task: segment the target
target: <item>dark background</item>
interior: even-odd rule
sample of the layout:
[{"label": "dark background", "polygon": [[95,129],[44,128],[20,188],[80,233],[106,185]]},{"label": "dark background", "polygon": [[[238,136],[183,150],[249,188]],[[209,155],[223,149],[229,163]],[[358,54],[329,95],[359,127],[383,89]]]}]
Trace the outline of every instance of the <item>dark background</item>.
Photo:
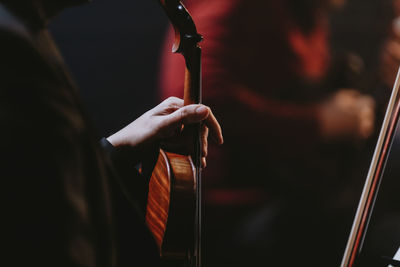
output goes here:
[{"label": "dark background", "polygon": [[158,60],[160,48],[164,38],[164,32],[169,22],[157,0],[96,0],[87,5],[71,8],[65,11],[51,23],[51,30],[55,39],[74,78],[79,86],[83,100],[87,109],[91,114],[101,136],[107,135],[121,128],[145,111],[159,102],[156,91],[157,85]]},{"label": "dark background", "polygon": [[[165,31],[169,23],[162,9],[157,0],[93,0],[92,3],[66,10],[51,23],[51,30],[68,66],[80,88],[81,94],[87,108],[91,114],[101,136],[109,134],[119,129],[148,109],[160,102],[157,92],[158,65],[161,46],[163,42]],[[333,14],[331,22],[332,28],[331,42],[333,51],[340,53],[344,51],[356,53],[362,57],[367,69],[375,69],[378,63],[377,56],[391,16],[388,7],[390,0],[349,0],[345,9]]]},{"label": "dark background", "polygon": [[[159,57],[165,31],[168,25],[168,21],[161,7],[156,0],[95,0],[91,4],[67,10],[52,22],[51,30],[64,58],[81,90],[81,95],[87,109],[92,116],[100,136],[106,136],[119,129],[156,104],[160,101],[157,95],[157,82]],[[347,8],[342,12],[334,14],[332,20],[333,29],[331,38],[334,51],[339,52],[344,51],[353,52],[363,57],[366,70],[374,72],[378,63],[379,50],[382,44],[391,15],[387,8],[389,0],[349,0]],[[387,217],[387,214],[380,214],[381,203],[399,203],[391,198],[398,195],[397,181],[399,171],[397,161],[400,157],[400,139],[397,139],[388,166],[391,171],[387,173],[387,178],[383,184],[384,195],[389,197],[389,200],[378,198],[376,216]],[[370,234],[375,235],[382,226],[377,219],[377,223],[372,222]],[[398,212],[398,207],[394,204],[392,216],[396,218],[388,222],[397,222]]]}]

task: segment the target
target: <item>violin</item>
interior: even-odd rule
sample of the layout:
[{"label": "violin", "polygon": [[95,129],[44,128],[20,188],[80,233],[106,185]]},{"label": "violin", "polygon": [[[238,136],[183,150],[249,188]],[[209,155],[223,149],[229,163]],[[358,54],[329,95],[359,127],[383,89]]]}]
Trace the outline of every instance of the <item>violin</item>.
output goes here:
[{"label": "violin", "polygon": [[[359,259],[371,216],[373,212],[374,207],[385,168],[385,167],[394,137],[395,131],[399,122],[400,112],[400,96],[399,92],[400,82],[400,67],[399,69],[389,102],[383,123],[376,146],[360,200],[347,244],[341,264],[341,267],[352,267],[356,266]],[[394,266],[400,266],[400,262],[390,258],[387,262],[392,264]]]},{"label": "violin", "polygon": [[[202,211],[201,202],[201,157],[200,124],[196,124],[189,127],[184,126],[183,132],[191,138],[189,153],[177,154],[160,150],[157,162],[150,179],[145,221],[156,242],[162,259],[185,262],[190,266],[201,267],[201,215]],[[178,0],[159,0],[159,1],[175,29],[175,40],[171,52],[180,54],[185,58],[186,67],[184,85],[184,105],[201,103],[201,49],[198,44],[202,40],[202,36],[197,33],[196,27],[190,15],[182,3]]]}]

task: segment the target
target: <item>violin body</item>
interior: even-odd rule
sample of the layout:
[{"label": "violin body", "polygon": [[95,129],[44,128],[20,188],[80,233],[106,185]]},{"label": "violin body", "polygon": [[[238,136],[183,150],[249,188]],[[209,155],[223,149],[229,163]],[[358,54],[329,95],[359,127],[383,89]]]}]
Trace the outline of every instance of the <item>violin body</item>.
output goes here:
[{"label": "violin body", "polygon": [[196,182],[194,178],[196,175],[196,169],[190,156],[181,155],[167,152],[160,150],[159,156],[149,184],[148,201],[146,211],[146,222],[157,243],[161,257],[165,259],[186,260],[189,254],[190,244],[193,244],[194,234],[194,226],[196,198]]}]

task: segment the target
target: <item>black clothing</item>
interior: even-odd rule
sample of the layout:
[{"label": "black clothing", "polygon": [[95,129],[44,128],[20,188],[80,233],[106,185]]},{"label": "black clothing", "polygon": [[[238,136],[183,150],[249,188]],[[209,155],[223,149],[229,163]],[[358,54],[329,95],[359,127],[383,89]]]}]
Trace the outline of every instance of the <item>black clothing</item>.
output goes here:
[{"label": "black clothing", "polygon": [[[7,262],[7,266],[22,266],[28,264],[32,266],[83,266],[87,267],[110,266],[157,266],[158,258],[155,244],[144,224],[143,203],[145,181],[134,168],[135,161],[124,166],[113,165],[110,159],[102,149],[80,102],[75,85],[70,78],[62,59],[45,26],[46,22],[40,10],[19,8],[13,5],[13,1],[1,0],[0,5],[0,144],[1,158],[0,169],[3,193],[2,224],[1,233],[4,250],[1,261]],[[121,185],[129,185],[128,190],[122,189]],[[129,199],[123,194],[129,192]],[[108,150],[112,149],[108,143]]]}]

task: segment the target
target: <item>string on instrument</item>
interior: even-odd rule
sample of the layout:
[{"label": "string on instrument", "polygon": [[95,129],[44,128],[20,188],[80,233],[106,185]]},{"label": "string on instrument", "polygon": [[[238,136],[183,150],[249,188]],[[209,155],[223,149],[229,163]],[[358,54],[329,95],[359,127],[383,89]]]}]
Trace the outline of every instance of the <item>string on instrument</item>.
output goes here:
[{"label": "string on instrument", "polygon": [[370,167],[359,203],[349,238],[341,264],[341,267],[354,267],[361,251],[368,226],[371,217],[382,179],[385,167],[399,119],[400,111],[400,97],[399,93],[400,81],[400,68],[399,68],[385,116],[383,123],[375,149]]},{"label": "string on instrument", "polygon": [[[192,267],[201,267],[201,234],[202,212],[201,149],[202,145],[200,135],[201,123],[189,126],[185,125],[183,131],[185,135],[190,137],[188,153],[184,154],[176,154],[161,150],[149,184],[148,201],[146,211],[146,222],[157,243],[162,258],[177,260],[185,263]],[[201,49],[198,44],[202,40],[202,36],[197,33],[196,27],[189,13],[179,0],[159,0],[159,1],[175,29],[175,42],[172,48],[172,52],[180,54],[184,57],[186,65],[184,85],[184,105],[197,104],[201,103]]]}]

